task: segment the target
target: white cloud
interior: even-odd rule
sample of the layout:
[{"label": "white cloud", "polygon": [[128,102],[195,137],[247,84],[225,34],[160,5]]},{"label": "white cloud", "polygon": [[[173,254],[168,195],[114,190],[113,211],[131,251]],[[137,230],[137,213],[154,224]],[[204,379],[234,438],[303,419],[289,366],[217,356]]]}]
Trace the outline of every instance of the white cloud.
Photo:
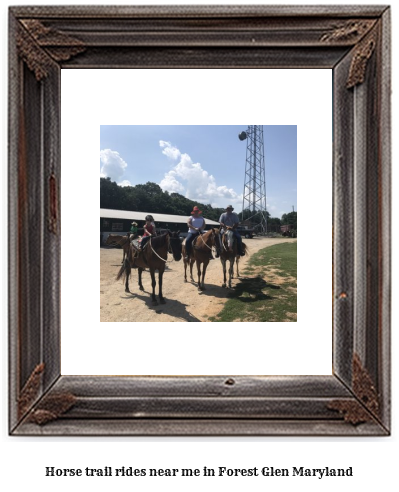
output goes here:
[{"label": "white cloud", "polygon": [[177,192],[184,195],[191,200],[200,202],[205,204],[209,203],[214,206],[225,207],[227,202],[237,206],[242,202],[242,196],[235,192],[235,190],[224,185],[218,186],[213,175],[209,174],[199,163],[194,163],[189,155],[185,153],[181,153],[179,149],[174,146],[170,143],[161,140],[159,143],[163,153],[169,158],[179,162],[167,173],[159,184],[164,191]]},{"label": "white cloud", "polygon": [[170,172],[166,174],[163,180],[161,181],[160,185],[163,190],[167,191],[171,192],[169,193],[176,192],[182,194],[186,191],[183,185],[177,179],[174,172],[170,170]]},{"label": "white cloud", "polygon": [[118,152],[110,149],[105,149],[100,151],[100,177],[109,177],[113,181],[117,182],[121,186],[130,186],[130,182],[127,180],[121,180],[123,177],[126,169],[128,165],[119,154]]},{"label": "white cloud", "polygon": [[176,160],[180,158],[181,155],[179,150],[170,143],[162,140],[160,140],[159,143],[161,148],[163,148],[163,149],[162,153],[172,160]]}]

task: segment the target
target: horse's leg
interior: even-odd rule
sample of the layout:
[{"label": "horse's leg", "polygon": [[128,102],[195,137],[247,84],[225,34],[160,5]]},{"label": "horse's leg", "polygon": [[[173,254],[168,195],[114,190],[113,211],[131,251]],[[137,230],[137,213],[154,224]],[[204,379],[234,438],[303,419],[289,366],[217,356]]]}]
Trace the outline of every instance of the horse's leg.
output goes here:
[{"label": "horse's leg", "polygon": [[236,269],[237,277],[238,279],[240,275],[239,272],[239,261],[240,257],[238,256],[236,259]]},{"label": "horse's leg", "polygon": [[195,281],[193,277],[193,268],[194,262],[195,260],[193,259],[188,260],[190,261],[190,275],[192,282],[196,282]]},{"label": "horse's leg", "polygon": [[230,289],[232,286],[232,281],[234,266],[234,262],[235,258],[234,256],[230,259],[229,274],[229,283],[228,285]]},{"label": "horse's leg", "polygon": [[143,269],[139,267],[138,270],[138,279],[139,289],[142,291],[144,291],[144,288],[142,284],[142,275]]},{"label": "horse's leg", "polygon": [[155,275],[155,271],[152,269],[150,269],[150,271],[152,282],[152,303],[153,305],[157,305],[158,304],[156,299],[155,292],[156,282]]},{"label": "horse's leg", "polygon": [[196,263],[197,267],[198,283],[198,290],[201,291],[201,281],[200,283],[201,277],[201,264],[199,260],[197,258]]},{"label": "horse's leg", "polygon": [[126,275],[125,288],[125,292],[130,293],[129,286],[129,277],[131,273],[131,269],[129,261],[126,258],[125,263]]},{"label": "horse's leg", "polygon": [[161,304],[165,304],[166,302],[163,296],[162,290],[162,286],[163,278],[164,268],[160,268],[159,271],[158,279],[159,287],[159,300]]},{"label": "horse's leg", "polygon": [[184,264],[184,281],[187,282],[187,262],[184,258],[183,262]]},{"label": "horse's leg", "polygon": [[206,272],[207,267],[209,262],[209,260],[203,263],[202,277],[201,286],[201,290],[205,290],[204,280]]},{"label": "horse's leg", "polygon": [[226,260],[221,258],[221,260],[223,271],[223,276],[224,278],[222,286],[224,289],[226,286]]}]

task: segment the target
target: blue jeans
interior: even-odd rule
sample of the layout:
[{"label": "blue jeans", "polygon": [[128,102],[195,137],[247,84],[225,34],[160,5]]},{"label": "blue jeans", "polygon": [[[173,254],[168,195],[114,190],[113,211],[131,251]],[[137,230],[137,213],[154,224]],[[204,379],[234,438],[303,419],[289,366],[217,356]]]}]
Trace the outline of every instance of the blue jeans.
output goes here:
[{"label": "blue jeans", "polygon": [[143,236],[140,244],[141,249],[143,249],[146,244],[150,238],[152,236]]},{"label": "blue jeans", "polygon": [[233,230],[233,235],[236,239],[237,243],[237,249],[239,254],[243,253],[242,252],[242,238],[239,232],[235,230]]},{"label": "blue jeans", "polygon": [[199,234],[199,232],[197,232],[193,233],[189,232],[186,238],[185,245],[186,252],[186,256],[190,256],[192,249],[192,243],[196,236],[197,237]]}]

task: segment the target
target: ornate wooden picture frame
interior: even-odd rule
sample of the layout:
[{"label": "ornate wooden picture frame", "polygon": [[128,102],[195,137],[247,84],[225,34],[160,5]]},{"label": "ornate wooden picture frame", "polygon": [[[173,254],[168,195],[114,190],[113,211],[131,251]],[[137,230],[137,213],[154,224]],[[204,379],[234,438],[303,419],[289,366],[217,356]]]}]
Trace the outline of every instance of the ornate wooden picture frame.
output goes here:
[{"label": "ornate wooden picture frame", "polygon": [[[13,435],[339,435],[352,436],[390,434],[390,12],[389,6],[357,6],[328,7],[267,6],[47,7],[11,7],[9,11],[9,313],[9,432]],[[61,237],[60,194],[60,69],[101,68],[134,68],[331,68],[334,81],[333,185],[334,189],[332,368],[331,376],[274,376],[148,377],[61,376],[60,372],[60,254]],[[320,323],[332,322],[328,312]]]}]

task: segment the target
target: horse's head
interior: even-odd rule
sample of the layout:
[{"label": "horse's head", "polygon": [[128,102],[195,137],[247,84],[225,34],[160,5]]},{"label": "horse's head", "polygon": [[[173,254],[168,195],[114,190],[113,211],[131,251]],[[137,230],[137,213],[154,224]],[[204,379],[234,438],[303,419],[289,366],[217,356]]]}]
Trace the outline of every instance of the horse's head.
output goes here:
[{"label": "horse's head", "polygon": [[216,250],[218,254],[219,256],[222,248],[221,243],[221,229],[219,228],[212,228],[213,233],[214,241],[213,245],[216,247]]},{"label": "horse's head", "polygon": [[114,245],[114,246],[119,244],[119,242],[123,236],[113,234],[109,234],[105,242],[106,245]]},{"label": "horse's head", "polygon": [[216,243],[216,229],[212,228],[211,229],[206,231],[207,232],[202,233],[202,241],[197,241],[197,245],[201,248],[202,246],[202,249],[206,249],[204,245],[208,246],[209,249],[209,247],[213,247]]},{"label": "horse's head", "polygon": [[226,238],[227,242],[228,248],[231,249],[233,248],[234,234],[232,228],[227,228],[227,230],[225,233]]},{"label": "horse's head", "polygon": [[170,249],[171,249],[172,254],[175,261],[180,261],[182,256],[182,244],[179,236],[180,232],[181,231],[174,232],[168,231]]}]

